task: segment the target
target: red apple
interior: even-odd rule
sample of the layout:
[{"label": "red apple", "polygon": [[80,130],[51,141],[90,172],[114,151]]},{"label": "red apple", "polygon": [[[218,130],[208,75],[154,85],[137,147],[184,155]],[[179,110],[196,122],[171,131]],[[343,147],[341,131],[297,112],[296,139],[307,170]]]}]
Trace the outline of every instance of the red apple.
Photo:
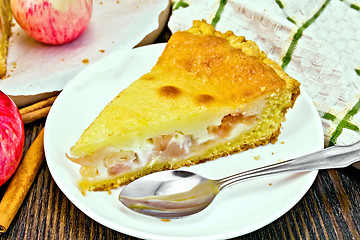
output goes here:
[{"label": "red apple", "polygon": [[17,107],[13,101],[5,94],[0,90],[0,186],[2,185],[13,175],[19,164],[22,156],[25,136],[24,129],[24,125],[21,116]]},{"label": "red apple", "polygon": [[92,0],[10,0],[11,7],[13,15],[16,20],[21,27],[23,29],[33,38],[41,42],[49,44],[63,44],[71,41],[77,38],[87,27],[90,21],[92,13]]}]

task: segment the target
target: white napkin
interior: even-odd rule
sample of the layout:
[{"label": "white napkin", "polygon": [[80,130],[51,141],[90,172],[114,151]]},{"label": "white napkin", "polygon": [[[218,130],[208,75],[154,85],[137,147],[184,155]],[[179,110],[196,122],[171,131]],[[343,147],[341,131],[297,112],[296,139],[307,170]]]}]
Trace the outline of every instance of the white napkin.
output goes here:
[{"label": "white napkin", "polygon": [[[358,111],[360,107],[360,2],[353,0],[346,1],[314,0],[306,0],[302,1],[292,0],[193,0],[173,0],[173,12],[169,22],[169,27],[172,32],[189,29],[194,19],[204,19],[220,31],[232,30],[235,34],[244,36],[248,39],[255,41],[263,51],[267,53],[268,57],[278,61],[283,67],[287,73],[301,82],[302,86],[312,99],[322,119],[326,146],[338,144],[349,144],[360,140],[359,128],[360,124],[360,115]],[[287,55],[290,62],[285,61]]]}]

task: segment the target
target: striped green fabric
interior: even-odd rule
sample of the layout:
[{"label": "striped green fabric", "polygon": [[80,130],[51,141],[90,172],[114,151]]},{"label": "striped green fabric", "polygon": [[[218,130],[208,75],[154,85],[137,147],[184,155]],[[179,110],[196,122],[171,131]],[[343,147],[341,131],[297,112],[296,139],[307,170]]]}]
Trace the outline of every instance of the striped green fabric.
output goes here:
[{"label": "striped green fabric", "polygon": [[220,19],[222,13],[227,2],[227,0],[220,0],[219,8],[218,9],[216,13],[214,18],[213,19],[211,23],[215,28]]},{"label": "striped green fabric", "polygon": [[279,0],[275,0],[275,1],[282,10],[284,7],[281,1]]},{"label": "striped green fabric", "polygon": [[360,76],[360,69],[355,69],[355,72],[358,73],[356,74]]},{"label": "striped green fabric", "polygon": [[336,130],[334,132],[331,137],[329,142],[329,146],[335,145],[337,141],[337,139],[340,135],[345,127],[346,128],[347,128],[354,131],[359,131],[359,127],[355,126],[348,121],[356,114],[357,114],[360,109],[360,99],[355,105],[345,116],[340,122],[337,126]]},{"label": "striped green fabric", "polygon": [[315,14],[299,28],[298,29],[294,36],[290,45],[284,57],[283,57],[281,66],[284,70],[285,69],[291,60],[292,55],[299,40],[302,36],[303,35],[303,31],[311,25],[320,15],[326,7],[329,4],[330,0],[326,0],[325,2]]},{"label": "striped green fabric", "polygon": [[180,8],[185,8],[189,6],[189,5],[185,0],[181,0],[177,2],[172,2],[172,10],[176,10]]},{"label": "striped green fabric", "polygon": [[350,7],[358,11],[360,10],[360,6],[358,6],[354,4],[350,4]]}]

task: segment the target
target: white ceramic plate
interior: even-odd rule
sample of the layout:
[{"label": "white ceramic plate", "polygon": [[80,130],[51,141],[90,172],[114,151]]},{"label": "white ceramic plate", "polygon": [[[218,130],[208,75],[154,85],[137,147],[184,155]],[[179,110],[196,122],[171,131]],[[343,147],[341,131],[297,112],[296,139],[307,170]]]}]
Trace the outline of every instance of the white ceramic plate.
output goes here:
[{"label": "white ceramic plate", "polygon": [[[110,228],[123,233],[145,239],[221,239],[234,237],[254,231],[268,224],[281,216],[296,204],[303,196],[312,184],[318,172],[289,174],[263,178],[240,184],[224,190],[206,210],[189,217],[165,222],[158,219],[140,215],[127,209],[117,200],[120,189],[113,190],[111,195],[106,192],[91,192],[83,196],[77,187],[77,180],[79,176],[77,165],[66,159],[65,154],[83,132],[108,102],[114,98],[119,92],[143,74],[151,69],[164,47],[164,43],[135,49],[124,59],[119,59],[115,54],[95,64],[79,74],[65,87],[53,106],[47,120],[45,130],[45,150],[48,166],[55,181],[59,187],[74,205],[94,220]],[[313,152],[323,148],[323,135],[321,121],[315,108],[308,96],[303,92],[299,97],[293,109],[289,111],[277,144],[271,144],[241,153],[188,168],[209,178],[217,178],[238,172]],[[140,101],[145,96],[138,96]]]}]

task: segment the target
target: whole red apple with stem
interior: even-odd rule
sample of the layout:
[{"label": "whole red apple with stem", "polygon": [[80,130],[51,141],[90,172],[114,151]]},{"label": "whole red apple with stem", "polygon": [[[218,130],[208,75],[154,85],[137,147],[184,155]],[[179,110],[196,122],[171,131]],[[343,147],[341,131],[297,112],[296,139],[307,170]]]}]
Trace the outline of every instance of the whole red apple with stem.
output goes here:
[{"label": "whole red apple with stem", "polygon": [[24,125],[21,116],[17,107],[13,101],[5,94],[0,90],[0,186],[4,184],[15,172],[20,162],[22,156],[25,136],[24,129]]},{"label": "whole red apple with stem", "polygon": [[14,17],[20,26],[33,38],[41,42],[54,45],[67,43],[77,38],[87,27],[90,21],[93,7],[92,0],[10,0],[11,8]]}]

